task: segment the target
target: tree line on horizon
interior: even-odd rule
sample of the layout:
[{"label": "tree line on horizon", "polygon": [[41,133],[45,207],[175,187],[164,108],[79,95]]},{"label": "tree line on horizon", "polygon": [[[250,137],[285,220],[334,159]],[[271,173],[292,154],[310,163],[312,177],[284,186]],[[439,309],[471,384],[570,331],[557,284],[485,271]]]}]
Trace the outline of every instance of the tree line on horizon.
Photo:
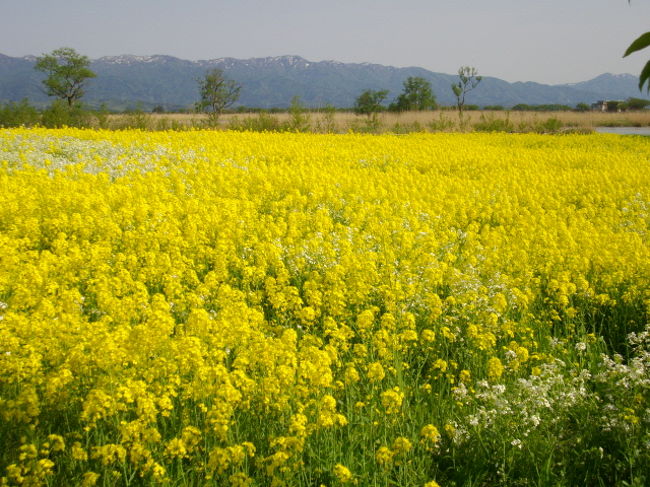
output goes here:
[{"label": "tree line on horizon", "polygon": [[[87,82],[97,76],[90,68],[90,59],[68,47],[63,47],[37,58],[34,68],[47,75],[42,81],[47,95],[57,98],[52,104],[40,113],[25,100],[19,103],[11,103],[0,107],[0,126],[41,124],[47,126],[87,126],[89,114],[81,104]],[[378,114],[383,111],[399,112],[433,110],[439,108],[430,82],[421,77],[410,76],[403,83],[403,90],[393,101],[384,105],[390,91],[366,89],[357,97],[351,110],[358,115],[366,116],[368,128],[378,127]],[[212,68],[198,80],[199,99],[193,107],[196,112],[207,114],[207,126],[217,127],[221,115],[232,107],[239,98],[242,85],[228,78],[220,68]],[[458,81],[450,86],[455,97],[459,120],[462,126],[464,110],[477,110],[478,106],[466,104],[466,95],[480,84],[482,78],[474,67],[462,66],[458,71]],[[591,106],[581,103],[574,108],[562,105],[517,105],[511,110],[565,110],[588,111]],[[292,99],[289,109],[297,125],[301,125],[300,118],[309,108],[301,104],[300,97],[296,96]],[[626,102],[618,108],[642,109],[650,105],[648,100],[631,98]],[[628,48],[627,55],[644,47],[646,33]],[[104,105],[95,115],[102,122],[108,115],[108,111]],[[503,106],[488,106],[484,109],[503,110]],[[153,112],[164,112],[164,108],[160,106],[154,108]],[[640,79],[640,90],[646,80]],[[328,105],[326,111],[337,110]]]},{"label": "tree line on horizon", "polygon": [[[38,58],[34,68],[48,75],[43,81],[48,96],[53,96],[65,101],[70,108],[80,101],[84,94],[87,81],[95,77],[95,73],[89,69],[90,63],[89,58],[78,53],[72,48],[62,47]],[[222,113],[239,99],[242,85],[226,77],[222,69],[214,68],[208,71],[198,81],[200,100],[194,105],[197,111],[206,113],[215,122]],[[430,110],[437,108],[437,103],[430,82],[421,77],[409,77],[403,83],[403,90],[387,108],[395,112]],[[450,87],[456,97],[458,111],[462,114],[466,94],[477,86],[482,79],[475,68],[464,66],[458,70],[459,81]],[[388,90],[366,90],[357,97],[354,106],[355,114],[371,115],[382,109],[382,103],[388,94]]]}]

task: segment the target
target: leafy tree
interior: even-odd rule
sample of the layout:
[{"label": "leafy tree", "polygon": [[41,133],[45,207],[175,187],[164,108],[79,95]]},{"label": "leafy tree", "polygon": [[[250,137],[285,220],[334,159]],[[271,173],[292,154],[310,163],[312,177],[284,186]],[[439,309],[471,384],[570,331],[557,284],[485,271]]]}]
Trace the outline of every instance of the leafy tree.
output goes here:
[{"label": "leafy tree", "polygon": [[452,90],[457,100],[457,105],[460,117],[462,117],[462,113],[465,102],[465,97],[468,92],[476,88],[482,79],[482,76],[478,76],[478,72],[474,67],[464,66],[458,69],[459,81],[451,85]]},{"label": "leafy tree", "polygon": [[[628,48],[625,53],[623,57],[626,57],[634,52],[638,51],[650,46],[650,32],[646,32],[634,41]],[[643,86],[647,81],[648,83],[647,91],[650,93],[650,61],[648,61],[642,70],[639,77],[639,90],[643,91]]]},{"label": "leafy tree", "polygon": [[630,97],[623,104],[625,109],[630,110],[642,110],[647,108],[650,104],[650,100]]},{"label": "leafy tree", "polygon": [[512,110],[517,111],[535,111],[539,112],[556,111],[571,111],[572,109],[569,105],[555,104],[542,104],[538,105],[520,104],[512,106]]},{"label": "leafy tree", "polygon": [[240,95],[241,85],[225,77],[221,69],[215,68],[208,71],[203,78],[199,79],[200,101],[196,103],[196,109],[199,111],[207,112],[211,123],[215,125],[223,111],[237,101]]},{"label": "leafy tree", "polygon": [[404,86],[403,91],[390,106],[389,109],[393,111],[432,110],[436,108],[436,101],[432,91],[430,82],[420,77],[408,77],[403,84]]},{"label": "leafy tree", "polygon": [[42,81],[46,88],[46,93],[50,96],[55,96],[67,101],[68,107],[72,107],[84,94],[84,87],[88,79],[96,77],[95,73],[88,68],[90,62],[88,57],[79,54],[72,48],[62,47],[38,58],[34,68],[49,75]]},{"label": "leafy tree", "polygon": [[[650,44],[650,32],[646,32],[639,37],[628,47],[623,56],[626,57],[631,54],[640,50],[647,48]],[[647,92],[650,93],[650,60],[645,65],[640,74],[639,79],[639,90],[642,91],[645,83],[648,82]]]},{"label": "leafy tree", "polygon": [[370,118],[375,117],[377,113],[383,109],[382,103],[386,98],[388,94],[388,90],[382,90],[378,91],[370,90],[366,90],[357,98],[353,109],[356,114],[362,115],[366,115]]},{"label": "leafy tree", "polygon": [[579,103],[578,103],[575,108],[575,111],[580,112],[586,112],[591,110],[589,109],[591,109],[589,105],[583,102]]},{"label": "leafy tree", "polygon": [[84,110],[80,104],[76,103],[72,105],[68,105],[64,100],[55,100],[50,106],[42,112],[41,121],[42,125],[48,128],[69,127],[87,127],[91,126],[93,117],[91,112]]}]

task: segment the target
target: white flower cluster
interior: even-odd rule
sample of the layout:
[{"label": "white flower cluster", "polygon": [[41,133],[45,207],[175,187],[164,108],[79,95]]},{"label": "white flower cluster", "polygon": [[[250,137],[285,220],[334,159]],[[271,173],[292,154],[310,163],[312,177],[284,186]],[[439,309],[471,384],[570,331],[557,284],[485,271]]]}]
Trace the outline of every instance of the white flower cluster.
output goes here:
[{"label": "white flower cluster", "polygon": [[474,407],[471,413],[465,416],[462,422],[470,431],[491,432],[517,448],[521,448],[521,439],[529,436],[541,425],[544,429],[555,428],[563,434],[572,434],[562,431],[562,422],[597,408],[597,425],[591,425],[606,432],[619,432],[625,435],[636,429],[646,438],[642,443],[650,451],[650,324],[644,332],[628,335],[628,342],[633,352],[629,361],[617,354],[612,357],[603,354],[594,374],[585,368],[577,369],[558,359],[541,367],[541,373],[520,379],[515,383],[507,386],[480,381],[476,384],[476,392],[472,397],[464,387],[457,387],[454,392],[456,399],[468,400]]},{"label": "white flower cluster", "polygon": [[178,155],[172,155],[168,149],[162,146],[152,147],[145,144],[120,145],[108,140],[81,139],[69,136],[36,136],[31,134],[27,136],[17,134],[13,139],[8,137],[0,139],[0,160],[6,164],[8,169],[22,170],[30,167],[47,170],[50,177],[57,172],[76,166],[81,167],[83,172],[91,174],[107,173],[111,178],[122,177],[134,170],[144,173],[160,169],[178,159]]}]

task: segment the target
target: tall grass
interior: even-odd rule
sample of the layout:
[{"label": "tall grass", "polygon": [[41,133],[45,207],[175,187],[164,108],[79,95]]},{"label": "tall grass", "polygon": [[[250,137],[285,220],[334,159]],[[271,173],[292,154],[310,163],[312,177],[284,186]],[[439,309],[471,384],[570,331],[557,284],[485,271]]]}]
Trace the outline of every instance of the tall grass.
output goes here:
[{"label": "tall grass", "polygon": [[[375,122],[369,125],[365,117],[358,116],[352,113],[324,109],[310,113],[312,119],[301,122],[301,131],[332,133],[345,133],[349,131],[380,133],[438,132],[459,131],[501,131],[527,133],[532,132],[558,132],[571,129],[576,130],[589,131],[601,126],[650,126],[650,113],[644,111],[623,113],[579,112],[533,112],[498,110],[488,111],[468,111],[464,113],[465,121],[462,127],[455,112],[448,110],[428,112],[381,113]],[[257,130],[296,131],[292,126],[292,114],[288,113],[276,113],[226,114],[221,117],[218,128],[224,130],[231,129],[240,130],[244,129]],[[176,127],[200,127],[203,116],[199,114],[152,114],[150,129],[155,129],[158,119],[174,123]],[[119,126],[122,115],[111,115],[115,127]]]},{"label": "tall grass", "polygon": [[618,113],[586,112],[532,112],[499,110],[465,111],[462,122],[454,110],[391,113],[386,111],[370,119],[329,107],[318,110],[307,110],[297,98],[289,111],[280,113],[260,111],[222,115],[216,123],[207,124],[207,116],[202,114],[147,113],[138,109],[122,114],[111,114],[106,109],[90,110],[77,106],[71,108],[57,101],[40,113],[26,101],[0,105],[0,127],[34,126],[59,127],[63,126],[101,128],[116,130],[130,129],[151,130],[180,130],[208,128],[217,130],[282,131],[326,133],[345,133],[351,131],[364,133],[391,133],[472,131],[536,133],[554,133],[570,131],[586,133],[600,126],[631,126],[635,127],[650,126],[650,111]]}]

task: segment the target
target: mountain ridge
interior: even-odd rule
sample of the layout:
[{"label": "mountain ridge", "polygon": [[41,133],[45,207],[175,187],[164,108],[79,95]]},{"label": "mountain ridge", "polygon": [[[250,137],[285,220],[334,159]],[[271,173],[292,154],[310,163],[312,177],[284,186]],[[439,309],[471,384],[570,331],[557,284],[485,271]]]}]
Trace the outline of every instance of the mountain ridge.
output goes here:
[{"label": "mountain ridge", "polygon": [[[241,59],[226,57],[193,61],[162,54],[143,56],[124,54],[91,60],[91,68],[98,76],[89,81],[84,102],[96,106],[105,103],[110,109],[141,105],[144,109],[159,105],[171,110],[191,107],[198,99],[198,80],[209,68],[222,68],[226,75],[243,85],[239,105],[264,108],[287,107],[294,96],[298,95],[306,106],[315,107],[330,104],[337,107],[351,107],[358,95],[365,89],[389,89],[389,100],[401,93],[403,81],[410,76],[421,76],[430,82],[439,104],[452,105],[455,100],[449,86],[458,79],[456,75],[435,72],[419,67],[397,67],[371,63],[345,63],[333,60],[311,61],[297,55],[290,55]],[[590,80],[580,82],[551,85],[529,81],[508,82],[495,77],[485,76],[480,86],[468,95],[467,104],[513,106],[519,104],[561,104],[574,106],[578,103],[591,103],[603,99],[625,99],[631,97],[641,97],[642,93],[638,91],[637,79],[634,75],[604,73]],[[18,101],[24,98],[42,105],[49,102],[40,85],[44,75],[33,70],[36,56],[12,57],[0,53],[0,101]]]}]

